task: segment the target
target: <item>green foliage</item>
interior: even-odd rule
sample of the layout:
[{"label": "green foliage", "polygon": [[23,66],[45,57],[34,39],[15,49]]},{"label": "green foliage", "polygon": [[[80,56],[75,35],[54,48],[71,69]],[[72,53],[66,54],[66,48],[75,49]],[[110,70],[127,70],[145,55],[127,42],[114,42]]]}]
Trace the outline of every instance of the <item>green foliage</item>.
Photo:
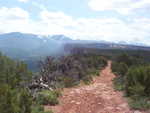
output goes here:
[{"label": "green foliage", "polygon": [[60,92],[56,91],[52,91],[44,90],[40,92],[39,92],[36,98],[37,103],[42,104],[40,105],[45,105],[50,104],[51,105],[55,105],[59,103],[58,98],[60,96]]},{"label": "green foliage", "polygon": [[130,56],[126,54],[119,56],[115,62],[113,62],[112,67],[112,71],[117,74],[116,78],[114,80],[115,88],[119,90],[124,90],[125,94],[129,97],[129,104],[132,108],[137,109],[146,109],[150,108],[149,97],[150,99],[150,87],[149,89],[150,83],[150,66],[143,62],[141,58],[141,57]]},{"label": "green foliage", "polygon": [[99,76],[100,74],[100,70],[103,68],[97,69],[93,68],[88,70],[89,75],[94,76]]},{"label": "green foliage", "polygon": [[127,95],[137,95],[142,96],[147,95],[145,96],[150,96],[149,93],[150,95],[150,87],[149,89],[150,83],[150,66],[137,66],[139,67],[134,67],[130,68],[126,76],[126,91]]},{"label": "green foliage", "polygon": [[135,66],[140,65],[146,64],[145,63],[145,62],[143,58],[137,55],[138,56],[132,56],[125,53],[126,54],[122,54],[117,57],[116,60],[118,63],[123,63],[127,65],[129,67],[134,66],[132,65],[137,65]]},{"label": "green foliage", "polygon": [[71,87],[72,87],[78,84],[78,82],[76,82],[74,78],[66,76],[64,76],[62,80],[64,85],[64,87],[68,88]]},{"label": "green foliage", "polygon": [[131,67],[135,66],[139,66],[144,64],[144,60],[143,62],[141,58],[136,56],[137,57],[133,56],[130,56],[126,54],[123,54],[121,55],[115,58],[117,59],[112,63],[112,70],[117,76],[114,80],[115,88],[119,90],[121,90],[125,89],[126,85],[125,87],[125,82],[126,74]]},{"label": "green foliage", "polygon": [[[32,99],[30,95],[26,89],[23,90],[22,88],[20,91],[19,89],[19,94],[17,90],[11,97],[12,97],[12,106],[16,109],[14,109],[16,113],[30,113],[31,111]],[[13,96],[14,95],[16,96]]]},{"label": "green foliage", "polygon": [[14,61],[7,57],[2,55],[0,55],[0,83],[7,84],[11,86],[13,88],[17,87],[24,84],[24,83],[29,81],[31,76],[31,72],[29,72],[26,65],[22,62],[18,62]]},{"label": "green foliage", "polygon": [[30,107],[32,103],[31,98],[31,97],[26,89],[13,89],[8,85],[4,84],[6,85],[1,84],[0,87],[0,112],[3,113],[29,113],[31,112],[31,108]]},{"label": "green foliage", "polygon": [[122,63],[113,62],[112,65],[112,71],[117,74],[117,76],[113,81],[115,85],[115,88],[118,90],[123,90],[125,86],[124,87],[125,83],[125,74],[127,73],[128,69],[128,67],[125,63],[121,62]]},{"label": "green foliage", "polygon": [[31,111],[31,107],[30,107],[32,103],[30,94],[28,92],[25,88],[25,85],[29,80],[31,76],[31,74],[27,69],[26,65],[21,62],[18,62],[14,61],[7,57],[0,54],[0,112],[3,113],[30,113]]},{"label": "green foliage", "polygon": [[132,61],[131,57],[126,54],[121,54],[121,55],[117,57],[117,62],[121,63],[125,63],[127,66],[131,66],[132,65]]},{"label": "green foliage", "polygon": [[38,106],[33,106],[36,108],[31,107],[33,102],[33,100],[29,92],[26,87],[26,84],[30,81],[32,73],[28,71],[28,70],[26,65],[22,62],[20,62],[14,61],[7,57],[0,54],[0,113],[53,113],[51,112],[44,112],[44,109],[40,109],[36,107]]},{"label": "green foliage", "polygon": [[127,73],[128,69],[128,67],[125,63],[121,62],[122,63],[113,62],[112,65],[112,71],[118,74],[119,75],[123,76]]},{"label": "green foliage", "polygon": [[145,110],[150,108],[150,103],[149,98],[145,97],[141,97],[135,98],[136,97],[132,98],[129,98],[128,101],[131,108],[139,110]]},{"label": "green foliage", "polygon": [[93,79],[91,75],[88,75],[86,76],[82,79],[84,83],[88,85],[89,84],[90,84]]},{"label": "green foliage", "polygon": [[7,85],[2,85],[1,83],[0,88],[0,112],[3,113],[11,113],[13,110],[13,108],[11,104],[11,97],[12,93],[11,95],[11,90],[9,86]]},{"label": "green foliage", "polygon": [[115,89],[120,91],[124,90],[125,86],[124,84],[124,80],[121,76],[117,76],[119,77],[114,78],[113,83],[114,83],[114,87]]},{"label": "green foliage", "polygon": [[51,110],[46,112],[44,111],[44,107],[40,105],[34,105],[36,106],[32,106],[32,112],[30,113],[53,113]]}]

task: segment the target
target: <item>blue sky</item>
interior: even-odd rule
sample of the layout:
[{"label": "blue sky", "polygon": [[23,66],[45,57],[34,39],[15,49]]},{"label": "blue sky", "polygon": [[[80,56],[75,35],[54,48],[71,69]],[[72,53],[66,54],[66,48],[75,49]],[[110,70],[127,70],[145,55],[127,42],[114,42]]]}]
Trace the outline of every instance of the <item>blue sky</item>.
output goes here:
[{"label": "blue sky", "polygon": [[144,43],[149,45],[150,37],[150,13],[149,15],[150,7],[150,0],[0,0],[0,33],[11,32],[19,32],[39,34],[46,35],[59,34],[63,34],[69,36],[74,39],[97,40],[116,41],[124,41],[131,42]]}]

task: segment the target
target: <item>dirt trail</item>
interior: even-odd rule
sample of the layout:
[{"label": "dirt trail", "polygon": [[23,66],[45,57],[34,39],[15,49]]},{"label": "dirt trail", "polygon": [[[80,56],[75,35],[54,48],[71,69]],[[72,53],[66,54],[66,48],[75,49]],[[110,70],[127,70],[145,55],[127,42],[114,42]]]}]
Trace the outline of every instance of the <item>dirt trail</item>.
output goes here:
[{"label": "dirt trail", "polygon": [[111,71],[111,62],[108,62],[108,66],[103,70],[101,72],[100,76],[95,78],[94,79],[93,83],[89,85],[77,87],[75,88],[64,89],[63,95],[60,99],[60,104],[56,106],[50,107],[52,106],[45,106],[46,109],[53,109],[54,113],[140,113],[142,112],[130,110],[126,101],[124,97],[123,99],[123,94],[120,92],[114,90],[112,81],[115,76]]}]

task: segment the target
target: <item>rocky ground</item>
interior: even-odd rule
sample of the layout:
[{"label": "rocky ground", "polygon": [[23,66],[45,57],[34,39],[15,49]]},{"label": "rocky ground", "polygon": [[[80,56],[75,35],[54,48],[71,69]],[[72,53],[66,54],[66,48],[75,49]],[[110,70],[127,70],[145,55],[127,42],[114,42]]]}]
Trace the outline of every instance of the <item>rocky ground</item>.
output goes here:
[{"label": "rocky ground", "polygon": [[77,87],[65,89],[64,88],[63,95],[60,99],[60,104],[56,106],[45,106],[45,108],[46,110],[51,109],[55,112],[53,113],[143,113],[145,112],[135,111],[130,109],[125,98],[123,96],[122,92],[121,92],[114,90],[113,84],[112,81],[115,76],[111,71],[111,62],[109,62],[107,67],[103,70],[101,72],[99,77],[94,78],[93,83],[89,85],[81,85]]}]

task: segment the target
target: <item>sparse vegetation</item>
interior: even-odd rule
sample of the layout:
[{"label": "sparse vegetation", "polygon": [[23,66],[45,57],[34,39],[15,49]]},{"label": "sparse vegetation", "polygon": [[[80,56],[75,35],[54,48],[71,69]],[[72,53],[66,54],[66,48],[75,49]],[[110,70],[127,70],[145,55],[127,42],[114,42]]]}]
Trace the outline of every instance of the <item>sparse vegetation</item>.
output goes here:
[{"label": "sparse vegetation", "polygon": [[41,105],[55,105],[59,103],[58,98],[61,94],[59,93],[61,92],[55,91],[44,90],[38,93],[36,98],[36,102]]},{"label": "sparse vegetation", "polygon": [[116,73],[117,75],[117,76],[114,80],[114,82],[116,89],[120,90],[124,90],[126,96],[129,97],[129,104],[132,108],[137,109],[146,109],[150,108],[150,102],[149,104],[150,94],[150,87],[149,89],[150,83],[150,67],[148,63],[145,63],[144,59],[142,60],[141,58],[137,57],[135,57],[127,55],[122,55],[116,58],[118,59],[113,63],[112,67],[112,71]]},{"label": "sparse vegetation", "polygon": [[[4,55],[0,54],[0,112],[3,113],[52,113],[52,111],[44,112],[43,105],[55,105],[59,103],[58,98],[61,94],[58,88],[71,87],[78,85],[81,81],[86,84],[90,84],[94,76],[100,76],[99,71],[103,69],[107,64],[107,58],[113,60],[112,67],[112,71],[116,74],[116,78],[114,80],[115,87],[117,90],[121,90],[125,92],[125,94],[128,98],[130,106],[135,109],[146,109],[150,108],[150,101],[149,103],[150,95],[150,66],[149,64],[150,58],[145,55],[150,56],[145,51],[140,53],[145,54],[141,57],[138,51],[125,51],[123,55],[118,55],[123,52],[120,50],[104,50],[84,48],[74,48],[69,55],[58,57],[56,58],[52,57],[48,57],[40,63],[41,65],[41,69],[38,76],[33,77],[31,72],[28,70],[26,65],[22,62],[14,61]],[[35,87],[42,84],[44,88],[40,86],[34,96],[29,86],[30,82],[34,82],[30,80],[38,81],[39,84]]]},{"label": "sparse vegetation", "polygon": [[71,87],[80,83],[80,81],[84,81],[86,83],[91,81],[92,80],[92,76],[97,75],[99,75],[99,72],[97,71],[106,66],[107,62],[107,60],[102,56],[96,54],[86,53],[86,54],[79,49],[80,50],[76,50],[77,53],[74,53],[68,56],[61,57],[57,59],[51,58],[53,57],[48,57],[42,64],[41,74],[44,81],[50,86],[54,88]]},{"label": "sparse vegetation", "polygon": [[[107,63],[106,59],[103,57],[99,55],[93,54],[84,54],[80,53],[80,54],[76,53],[78,54],[72,54],[68,56],[57,58],[48,57],[45,61],[41,63],[42,65],[41,71],[42,79],[40,76],[32,77],[32,73],[28,70],[26,65],[22,62],[14,61],[7,57],[2,55],[0,55],[0,103],[0,109],[1,113],[12,113],[10,112],[19,113],[46,113],[48,112],[44,112],[44,107],[43,109],[42,105],[55,105],[59,103],[57,98],[61,95],[58,89],[58,88],[71,87],[80,83],[80,81],[84,81],[87,85],[92,80],[92,76],[97,75],[99,75],[98,70],[104,67]],[[45,85],[45,88],[47,84],[49,86],[47,87],[52,89],[44,89],[41,87],[36,93],[32,94],[32,89],[29,90],[28,87],[30,88],[28,85],[32,82],[31,80],[36,78]],[[47,113],[52,113],[51,111]]]},{"label": "sparse vegetation", "polygon": [[32,112],[30,113],[52,113],[54,112],[50,110],[46,112],[44,111],[44,107],[41,105],[34,105],[36,106],[32,106]]}]

